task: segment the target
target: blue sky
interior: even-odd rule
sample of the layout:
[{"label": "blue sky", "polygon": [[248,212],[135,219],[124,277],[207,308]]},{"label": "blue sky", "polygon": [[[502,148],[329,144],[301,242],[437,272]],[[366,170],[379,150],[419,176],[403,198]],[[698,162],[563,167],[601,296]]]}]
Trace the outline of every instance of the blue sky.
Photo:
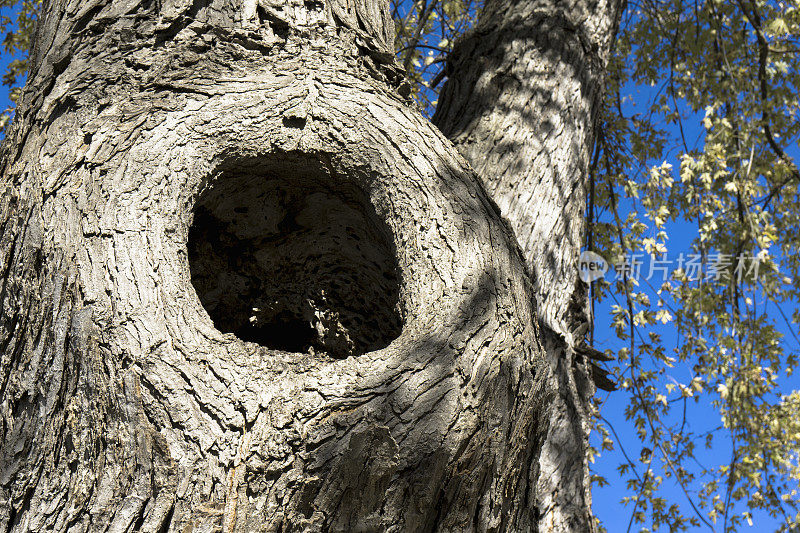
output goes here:
[{"label": "blue sky", "polygon": [[[609,532],[628,531],[633,505],[624,506],[620,502],[621,495],[628,493],[617,470],[619,463],[628,462],[621,448],[626,450],[629,459],[643,472],[645,464],[638,460],[643,444],[637,435],[632,422],[625,419],[624,412],[630,400],[629,395],[621,391],[610,393],[598,391],[598,396],[603,399],[601,414],[615,430],[616,450],[604,453],[593,466],[593,471],[604,476],[609,482],[609,486],[593,488],[593,510]],[[609,349],[614,353],[628,342],[618,339],[611,324],[610,307],[615,303],[624,304],[608,298],[595,307],[595,347],[600,350]],[[720,413],[708,402],[687,400],[685,431],[700,435],[720,425]],[[667,259],[674,261],[682,253],[687,255],[692,253],[692,242],[698,236],[696,224],[679,220],[666,224],[669,237]],[[698,442],[696,457],[699,464],[711,468],[729,461],[732,449],[723,432],[708,450]],[[623,95],[631,96],[622,107],[626,117],[644,110],[657,89],[631,85],[623,89]],[[688,143],[696,142],[696,148],[702,148],[704,129],[702,125],[703,113],[693,114],[683,107],[686,117],[682,124]],[[691,505],[679,486],[666,480],[660,495],[680,505],[684,516],[693,516]],[[687,385],[693,377],[690,361],[685,363],[678,363],[664,376],[664,382],[672,381]],[[668,154],[666,162],[672,164],[674,177],[678,182],[679,156],[683,146],[677,141],[679,134],[677,125],[660,124],[676,141],[674,150]],[[672,323],[654,328],[647,327],[662,335],[662,343],[668,352],[680,345],[680,340]],[[753,511],[753,531],[776,531],[781,522],[765,513]],[[784,336],[783,343],[787,352],[800,350],[787,325],[777,318],[774,324]],[[779,381],[782,393],[786,394],[800,387],[800,380],[797,376],[789,377],[784,376]],[[626,210],[635,209],[631,202],[622,202],[620,216],[624,219]],[[666,470],[665,466],[654,458],[654,470],[657,476]],[[672,420],[682,422],[683,410],[673,408]],[[796,161],[800,151],[795,147],[787,151]],[[643,284],[638,290],[644,290],[655,300],[655,290],[648,291]],[[646,522],[638,527],[629,527],[632,532],[651,525]],[[748,510],[743,504],[734,509],[739,514]],[[595,434],[591,440],[599,449],[599,439]],[[645,256],[643,272],[647,272],[648,260]],[[703,525],[695,531],[712,531]],[[790,317],[794,308],[783,308]],[[713,524],[717,531],[721,530],[721,523]],[[663,527],[651,531],[669,531]],[[666,298],[668,306],[675,303]],[[669,399],[679,396],[673,393]],[[657,288],[660,283],[652,283]]]},{"label": "blue sky", "polygon": [[[0,111],[6,109],[11,103],[8,97],[8,87],[4,86],[0,90]],[[10,54],[6,53],[0,53],[0,72],[5,72],[6,68],[13,58]]]},{"label": "blue sky", "polygon": [[[9,88],[5,86],[0,86],[0,113],[12,105],[9,99]],[[5,52],[1,47],[0,50],[0,73],[5,73],[6,70],[9,64],[15,57],[10,54]],[[0,16],[5,15],[9,16],[13,12],[8,9],[4,9],[0,8]]]},{"label": "blue sky", "polygon": [[[629,493],[616,469],[625,459],[618,444],[614,452],[606,452],[598,459],[593,468],[595,472],[604,475],[609,482],[607,487],[595,487],[593,493],[595,513],[610,532],[628,531],[633,505],[624,506],[619,502],[622,496]],[[615,428],[616,436],[635,464],[638,460],[641,445],[632,423],[625,419],[624,412],[630,397],[624,392],[605,393],[600,390],[599,395],[603,400],[602,415]],[[610,349],[615,353],[622,345],[610,324],[610,306],[615,302],[608,298],[596,307],[595,347],[601,350]],[[699,433],[719,424],[719,413],[709,405],[690,401],[686,429]],[[669,257],[673,258],[682,252],[687,254],[691,252],[691,243],[697,233],[694,226],[679,222],[667,226],[670,236]],[[712,450],[699,449],[698,460],[711,466],[724,462],[730,454],[730,449],[723,439],[718,439]],[[679,487],[669,485],[666,481],[663,496],[681,505],[684,515],[691,515],[691,508]],[[626,105],[631,112],[650,97],[652,88],[628,87],[625,91],[633,97]],[[763,513],[754,513],[754,531],[774,531],[780,523]],[[693,378],[689,365],[678,364],[672,369],[668,378],[686,384]],[[684,123],[688,138],[702,140],[701,117],[692,117]],[[677,346],[679,341],[674,329],[668,325],[659,328],[665,346],[669,348]],[[777,326],[786,336],[787,349],[798,349],[785,325],[778,321]],[[10,105],[7,87],[0,88],[0,111]],[[783,392],[787,393],[800,386],[797,379],[785,379]],[[11,58],[6,54],[0,54],[0,70],[4,71]],[[678,173],[677,150],[668,161]],[[677,136],[676,127],[672,126],[671,133]],[[791,155],[798,157],[797,150],[792,150]],[[622,204],[622,210],[633,206]],[[630,531],[639,531],[639,527],[632,527]],[[698,530],[710,530],[704,526]]]}]

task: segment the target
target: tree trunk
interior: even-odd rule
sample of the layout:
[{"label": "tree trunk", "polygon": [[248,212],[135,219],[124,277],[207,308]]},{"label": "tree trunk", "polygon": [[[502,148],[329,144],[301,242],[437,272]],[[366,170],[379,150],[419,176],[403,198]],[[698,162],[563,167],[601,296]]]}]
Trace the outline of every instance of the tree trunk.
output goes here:
[{"label": "tree trunk", "polygon": [[[587,291],[577,275],[578,257],[583,237],[588,163],[593,145],[606,65],[624,4],[623,0],[580,0],[572,2],[545,0],[487,0],[475,27],[457,42],[447,66],[449,77],[441,91],[433,122],[450,138],[475,169],[517,237],[531,271],[537,306],[536,313],[543,326],[565,342],[568,348],[553,359],[558,393],[549,404],[550,422],[545,447],[535,456],[539,463],[539,507],[553,510],[539,522],[540,531],[587,528],[586,522],[573,521],[582,508],[590,508],[591,498],[588,465],[585,460],[589,423],[588,400],[595,389],[587,377],[592,375],[593,365],[573,350],[592,322]],[[570,490],[562,490],[566,479]]]},{"label": "tree trunk", "polygon": [[0,529],[7,531],[584,531],[591,527],[583,450],[585,427],[579,413],[586,399],[575,392],[567,343],[536,321],[536,295],[514,237],[470,167],[445,138],[404,100],[407,89],[393,60],[391,19],[383,1],[145,0],[54,0],[44,3],[25,95],[0,156]]},{"label": "tree trunk", "polygon": [[541,321],[570,340],[573,329],[570,304],[577,281],[577,262],[584,232],[584,216],[589,160],[594,141],[595,124],[600,106],[605,69],[623,5],[623,0],[581,0],[563,3],[550,0],[488,0],[476,26],[458,41],[449,63],[450,77],[442,89],[433,122],[452,140],[482,178],[485,186],[511,225],[533,271]]}]

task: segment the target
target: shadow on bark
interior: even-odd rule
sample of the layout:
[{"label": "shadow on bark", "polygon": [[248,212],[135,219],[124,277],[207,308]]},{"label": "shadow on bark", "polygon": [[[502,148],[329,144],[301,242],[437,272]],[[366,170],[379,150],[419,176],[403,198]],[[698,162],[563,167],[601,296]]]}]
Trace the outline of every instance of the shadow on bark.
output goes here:
[{"label": "shadow on bark", "polygon": [[536,290],[543,321],[557,332],[565,335],[571,326],[565,323],[567,307],[576,281],[578,251],[581,245],[588,159],[598,99],[603,89],[598,82],[603,69],[590,37],[554,8],[552,13],[537,12],[526,18],[512,11],[499,17],[502,23],[480,24],[457,43],[451,57],[448,72],[454,75],[444,85],[433,121],[470,161],[511,226],[535,275]]}]

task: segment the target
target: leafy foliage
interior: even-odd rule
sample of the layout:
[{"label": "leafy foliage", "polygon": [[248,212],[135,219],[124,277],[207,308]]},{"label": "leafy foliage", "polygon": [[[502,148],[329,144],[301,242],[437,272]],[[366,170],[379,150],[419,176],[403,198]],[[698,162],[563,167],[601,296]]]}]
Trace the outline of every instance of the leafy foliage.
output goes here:
[{"label": "leafy foliage", "polygon": [[[41,4],[41,0],[0,0],[0,34],[2,38],[3,51],[13,57],[2,76],[2,84],[10,88],[10,100],[15,103],[21,94],[20,83],[24,78],[28,67],[27,58],[32,42],[37,10]],[[13,113],[13,108],[9,108],[0,112],[0,134],[4,131]]]},{"label": "leafy foliage", "polygon": [[445,62],[456,38],[473,25],[483,0],[391,0],[392,13],[395,20],[396,34],[395,44],[399,61],[405,68],[413,89],[414,96],[423,111],[431,115],[435,108],[437,95],[436,91],[445,75]]},{"label": "leafy foliage", "polygon": [[[692,244],[698,275],[690,276],[685,265],[660,284],[643,286],[634,276],[594,285],[596,299],[614,298],[611,321],[625,346],[617,351],[616,375],[630,398],[625,417],[635,424],[643,449],[652,450],[637,462],[629,461],[619,467],[634,497],[625,499],[632,509],[631,521],[674,531],[701,524],[726,531],[736,530],[758,510],[781,520],[786,531],[799,528],[798,461],[800,416],[797,393],[781,395],[797,365],[797,304],[800,288],[798,168],[790,156],[798,143],[800,13],[796,4],[753,0],[699,1],[667,0],[630,3],[616,46],[592,177],[592,230],[587,244],[618,265],[638,251],[654,262],[666,258],[671,227],[697,232]],[[678,485],[689,501],[687,514],[659,496],[665,481]],[[692,423],[712,407],[720,416],[701,433],[693,431]],[[728,450],[729,455],[712,464],[699,462],[702,447]],[[678,347],[668,350],[661,339],[659,323],[671,323]],[[645,98],[637,98],[635,110],[627,113],[626,93],[635,87],[651,88]],[[607,420],[600,418],[601,447],[611,449]],[[693,377],[683,384],[670,376],[678,366]],[[689,132],[699,132],[699,138],[692,143]]]}]

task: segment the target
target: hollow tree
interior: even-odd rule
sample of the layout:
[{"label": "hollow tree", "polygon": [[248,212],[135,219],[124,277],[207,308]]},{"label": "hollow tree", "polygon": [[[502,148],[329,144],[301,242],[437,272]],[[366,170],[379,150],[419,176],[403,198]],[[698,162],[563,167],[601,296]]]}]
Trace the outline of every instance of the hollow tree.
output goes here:
[{"label": "hollow tree", "polygon": [[581,235],[584,180],[604,66],[620,7],[616,1],[488,0],[478,25],[454,52],[434,125],[415,110],[392,50],[393,25],[383,0],[240,0],[49,0],[42,8],[23,100],[0,155],[0,446],[0,528],[7,531],[587,531],[592,527],[585,455],[587,398],[593,392],[586,365],[574,349],[585,320],[576,291],[575,261]]}]

